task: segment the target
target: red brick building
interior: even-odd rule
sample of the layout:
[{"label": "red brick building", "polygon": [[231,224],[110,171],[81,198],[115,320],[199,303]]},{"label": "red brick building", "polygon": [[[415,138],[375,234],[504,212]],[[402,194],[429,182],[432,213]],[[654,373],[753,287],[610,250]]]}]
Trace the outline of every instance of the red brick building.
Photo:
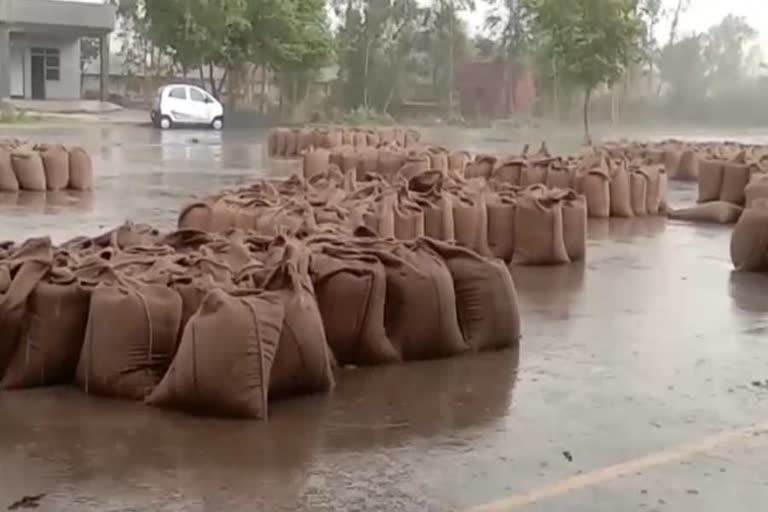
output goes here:
[{"label": "red brick building", "polygon": [[459,70],[458,79],[462,115],[469,119],[476,119],[480,118],[489,119],[506,118],[515,115],[528,115],[532,112],[536,98],[536,88],[532,71],[522,66],[500,62],[471,62],[463,65]]}]

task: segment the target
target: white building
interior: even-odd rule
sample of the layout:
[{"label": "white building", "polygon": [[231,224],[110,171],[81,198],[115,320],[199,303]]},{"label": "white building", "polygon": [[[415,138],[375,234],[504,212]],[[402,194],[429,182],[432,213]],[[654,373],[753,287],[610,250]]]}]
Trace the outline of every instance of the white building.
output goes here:
[{"label": "white building", "polygon": [[[80,99],[81,80],[80,73],[80,37],[98,37],[101,42],[101,58],[107,64],[103,69],[109,69],[109,35],[115,25],[115,7],[92,2],[65,0],[0,0],[0,100],[10,97],[42,100],[46,99],[67,100]],[[102,74],[102,91],[106,96],[108,73]]]}]

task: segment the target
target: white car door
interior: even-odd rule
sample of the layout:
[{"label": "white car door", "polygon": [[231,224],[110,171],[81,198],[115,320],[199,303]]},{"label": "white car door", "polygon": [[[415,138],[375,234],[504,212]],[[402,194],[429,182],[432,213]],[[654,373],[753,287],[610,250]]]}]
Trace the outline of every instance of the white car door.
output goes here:
[{"label": "white car door", "polygon": [[189,87],[191,107],[194,111],[196,119],[196,122],[208,124],[212,121],[210,106],[210,104],[207,100],[208,96],[205,92],[197,88],[198,87]]},{"label": "white car door", "polygon": [[175,123],[186,123],[195,122],[189,100],[186,86],[171,86],[166,98],[166,108],[164,109],[170,116]]}]

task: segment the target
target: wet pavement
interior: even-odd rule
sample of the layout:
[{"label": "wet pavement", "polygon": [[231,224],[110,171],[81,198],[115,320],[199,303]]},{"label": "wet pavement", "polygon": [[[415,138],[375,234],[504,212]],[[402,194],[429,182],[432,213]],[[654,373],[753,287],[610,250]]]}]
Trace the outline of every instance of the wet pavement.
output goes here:
[{"label": "wet pavement", "polygon": [[[591,221],[587,264],[541,268],[512,268],[520,296],[524,335],[520,350],[386,368],[342,370],[333,394],[273,403],[269,423],[194,418],[133,404],[86,397],[76,389],[60,388],[0,393],[0,510],[25,497],[44,494],[37,503],[40,511],[366,511],[520,510],[540,512],[694,511],[761,511],[768,496],[768,275],[732,274],[729,253],[730,228],[651,219]],[[58,239],[110,226],[127,218],[172,227],[179,205],[190,196],[245,182],[266,167],[262,133],[155,132],[143,127],[88,126],[31,130],[28,137],[70,143],[78,140],[96,155],[98,189],[88,198],[17,200],[0,206],[0,239],[50,233]],[[493,150],[510,143],[447,133],[469,148]],[[673,204],[693,202],[692,186],[673,186]],[[286,174],[290,165],[282,163],[266,171],[273,175]]]}]

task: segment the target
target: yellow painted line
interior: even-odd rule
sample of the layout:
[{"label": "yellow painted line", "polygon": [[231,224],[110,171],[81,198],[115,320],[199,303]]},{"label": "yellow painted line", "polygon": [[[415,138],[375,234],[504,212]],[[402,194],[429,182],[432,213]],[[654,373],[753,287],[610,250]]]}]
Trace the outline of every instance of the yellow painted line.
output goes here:
[{"label": "yellow painted line", "polygon": [[[555,498],[571,492],[591,487],[656,467],[687,459],[727,445],[754,439],[756,434],[764,433],[768,435],[768,422],[734,431],[725,432],[687,444],[680,445],[666,450],[569,478],[556,483],[533,489],[524,493],[510,496],[494,502],[470,508],[465,512],[510,512],[549,499]],[[760,441],[768,443],[768,436],[763,436]]]}]

